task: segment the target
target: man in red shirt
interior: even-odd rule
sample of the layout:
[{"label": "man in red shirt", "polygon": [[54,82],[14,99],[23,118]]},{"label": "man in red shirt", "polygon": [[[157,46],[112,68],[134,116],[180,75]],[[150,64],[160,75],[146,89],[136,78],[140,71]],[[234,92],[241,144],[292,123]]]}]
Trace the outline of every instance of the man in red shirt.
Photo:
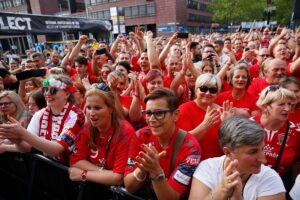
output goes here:
[{"label": "man in red shirt", "polygon": [[260,92],[269,85],[278,84],[281,78],[283,78],[286,74],[286,62],[280,59],[272,59],[266,63],[265,69],[263,71],[265,78],[258,78],[252,81],[248,89],[248,93],[255,97],[258,99]]},{"label": "man in red shirt", "polygon": [[238,61],[242,58],[243,52],[243,43],[242,39],[238,38],[234,41],[234,47],[236,48],[234,48],[236,60]]},{"label": "man in red shirt", "polygon": [[251,80],[252,80],[259,77],[259,73],[261,70],[261,66],[264,61],[270,56],[270,54],[267,48],[261,48],[260,50],[259,48],[257,59],[257,63],[253,65],[248,68],[250,74]]},{"label": "man in red shirt", "polygon": [[[132,193],[143,190],[146,191],[143,185],[149,189],[153,188],[155,195],[158,199],[177,199],[188,194],[193,174],[200,161],[200,147],[197,141],[191,134],[183,132],[176,127],[175,123],[179,115],[178,106],[178,100],[175,94],[171,90],[163,88],[155,90],[145,98],[146,107],[145,116],[148,126],[138,131],[135,135],[129,147],[129,153],[127,167],[125,171],[125,177],[124,181],[126,189]],[[150,185],[145,185],[150,178]]]}]

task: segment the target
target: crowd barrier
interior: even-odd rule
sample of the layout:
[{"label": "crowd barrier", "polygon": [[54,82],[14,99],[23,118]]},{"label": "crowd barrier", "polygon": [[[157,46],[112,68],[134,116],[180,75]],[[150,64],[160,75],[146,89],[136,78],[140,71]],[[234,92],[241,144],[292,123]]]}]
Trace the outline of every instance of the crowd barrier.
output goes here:
[{"label": "crowd barrier", "polygon": [[26,154],[16,153],[5,153],[0,155],[0,200],[77,200],[90,200],[94,199],[113,200],[143,200],[142,198],[129,194],[123,187],[117,186],[108,186],[87,182],[74,182],[69,179],[68,172],[68,167],[64,165],[43,156],[43,155],[31,153]]}]

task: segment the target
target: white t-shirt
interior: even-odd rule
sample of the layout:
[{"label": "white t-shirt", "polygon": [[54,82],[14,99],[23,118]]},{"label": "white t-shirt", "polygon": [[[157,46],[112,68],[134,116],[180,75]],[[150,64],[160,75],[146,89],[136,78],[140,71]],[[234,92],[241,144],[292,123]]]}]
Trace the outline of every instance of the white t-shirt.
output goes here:
[{"label": "white t-shirt", "polygon": [[298,175],[296,179],[295,183],[291,190],[289,194],[290,194],[290,197],[294,200],[299,200],[300,198],[300,175]]},{"label": "white t-shirt", "polygon": [[[258,197],[274,195],[285,191],[284,186],[280,177],[274,170],[266,166],[262,165],[260,173],[256,174],[252,174],[248,180],[243,190],[243,198],[249,200],[256,200]],[[220,156],[222,157],[212,158],[202,161],[197,168],[193,176],[204,184],[211,189],[215,189],[219,185],[222,180],[223,176],[223,165],[225,156]]]}]

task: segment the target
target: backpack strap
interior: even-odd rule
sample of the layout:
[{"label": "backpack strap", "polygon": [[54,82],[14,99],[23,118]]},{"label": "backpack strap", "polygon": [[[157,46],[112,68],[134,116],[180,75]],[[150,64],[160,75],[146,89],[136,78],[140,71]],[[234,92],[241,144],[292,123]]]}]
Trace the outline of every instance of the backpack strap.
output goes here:
[{"label": "backpack strap", "polygon": [[169,172],[171,174],[169,174],[170,176],[173,171],[175,166],[175,161],[178,154],[179,150],[182,145],[187,133],[181,129],[178,129],[178,133],[176,138],[175,141],[173,151],[172,157],[171,164]]}]

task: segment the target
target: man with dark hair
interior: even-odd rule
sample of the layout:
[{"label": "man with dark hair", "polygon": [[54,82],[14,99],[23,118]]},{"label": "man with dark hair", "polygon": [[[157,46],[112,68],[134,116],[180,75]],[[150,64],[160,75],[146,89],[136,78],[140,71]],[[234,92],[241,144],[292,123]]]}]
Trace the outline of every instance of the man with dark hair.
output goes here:
[{"label": "man with dark hair", "polygon": [[214,43],[214,47],[217,54],[220,60],[220,67],[223,67],[225,63],[229,61],[230,59],[230,57],[223,53],[224,43],[224,41],[222,40],[216,40]]},{"label": "man with dark hair", "polygon": [[197,42],[191,42],[190,47],[190,49],[192,56],[193,63],[197,63],[197,62],[201,61],[201,45]]},{"label": "man with dark hair", "polygon": [[19,83],[14,75],[13,75],[7,70],[3,68],[0,68],[0,76],[1,76],[3,80],[4,88],[6,90],[13,90],[17,91],[19,87]]},{"label": "man with dark hair", "polygon": [[40,53],[34,53],[33,55],[32,53],[32,58],[33,62],[35,62],[37,66],[37,68],[42,68],[46,66],[45,63],[46,63],[46,59],[44,55]]},{"label": "man with dark hair", "polygon": [[144,100],[146,105],[145,116],[148,126],[139,130],[131,142],[129,149],[129,153],[127,166],[125,173],[124,183],[127,190],[132,193],[142,191],[153,190],[143,197],[155,197],[158,199],[178,199],[187,195],[190,189],[191,179],[195,169],[199,163],[200,159],[200,147],[198,142],[192,135],[181,130],[176,125],[179,112],[178,107],[179,103],[177,97],[172,90],[165,89],[158,89],[148,95]]},{"label": "man with dark hair", "polygon": [[94,83],[98,83],[99,82],[99,78],[98,78],[94,75],[88,75],[87,69],[88,67],[88,59],[82,56],[78,56],[75,60],[75,67],[77,74],[71,77],[71,78],[73,81],[77,81],[81,82],[83,78],[88,78],[88,80],[90,84]]},{"label": "man with dark hair", "polygon": [[51,62],[47,67],[53,68],[51,67],[59,67],[60,65],[60,57],[58,53],[59,52],[53,52],[52,54],[51,52],[50,59]]}]

